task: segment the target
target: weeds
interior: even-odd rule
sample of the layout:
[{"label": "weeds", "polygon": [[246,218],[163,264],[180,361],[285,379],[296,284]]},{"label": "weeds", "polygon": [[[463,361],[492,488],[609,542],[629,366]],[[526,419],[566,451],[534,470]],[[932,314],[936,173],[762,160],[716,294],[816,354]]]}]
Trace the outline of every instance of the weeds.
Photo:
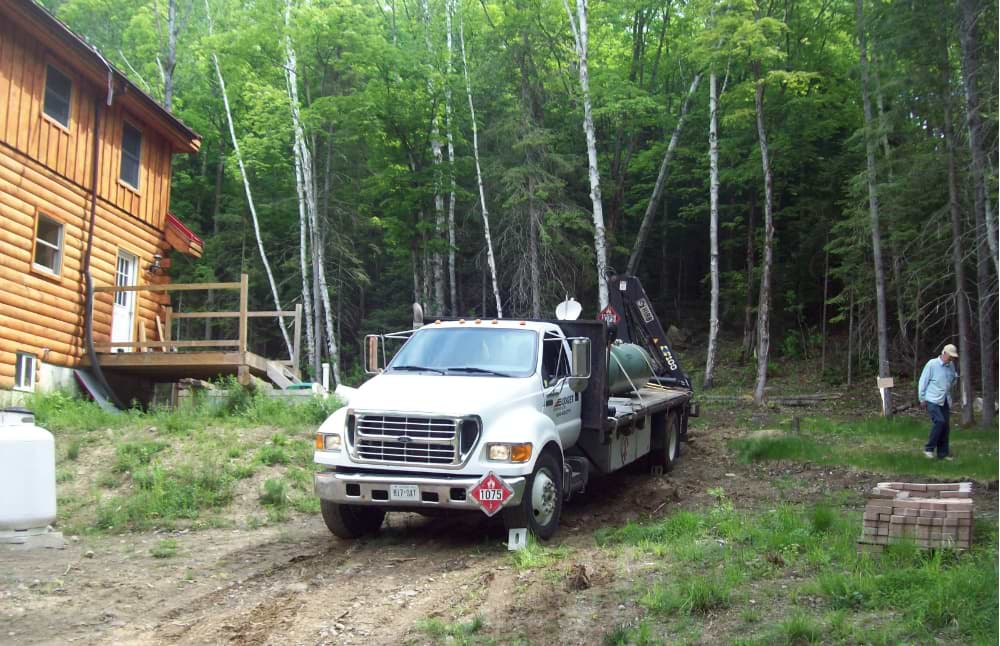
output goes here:
[{"label": "weeds", "polygon": [[276,479],[267,479],[263,485],[263,491],[260,495],[259,499],[262,505],[278,508],[283,508],[287,506],[289,499],[286,485],[283,481]]},{"label": "weeds", "polygon": [[519,570],[534,569],[547,566],[565,558],[571,550],[565,546],[551,547],[540,544],[530,533],[526,546],[522,549],[511,552],[510,556],[513,566]]},{"label": "weeds", "polygon": [[152,557],[159,559],[173,558],[177,554],[178,548],[178,542],[174,539],[163,539],[150,549],[150,553]]},{"label": "weeds", "polygon": [[229,503],[232,497],[232,477],[226,469],[211,463],[194,464],[184,463],[170,469],[155,465],[138,469],[132,473],[133,489],[126,494],[113,497],[100,503],[97,508],[95,525],[99,529],[120,531],[129,528],[146,528],[163,525],[179,519],[197,519],[202,511],[220,508]]},{"label": "weeds", "polygon": [[[621,545],[659,557],[663,563],[638,602],[652,613],[673,622],[737,607],[744,624],[765,624],[761,606],[742,607],[738,592],[754,581],[754,595],[777,595],[793,605],[807,599],[830,612],[825,622],[799,611],[770,621],[771,629],[759,637],[743,635],[740,643],[808,644],[823,641],[859,643],[889,643],[942,640],[966,643],[991,643],[997,632],[997,525],[980,521],[975,528],[973,549],[963,554],[946,551],[927,552],[911,544],[890,545],[877,559],[856,550],[860,521],[858,513],[842,513],[827,504],[779,506],[771,510],[737,510],[723,492],[715,490],[716,505],[700,515],[684,511],[650,524],[630,524],[618,529],[601,531],[595,536],[600,545]],[[885,625],[871,626],[868,618],[874,612],[885,619]],[[789,576],[801,583],[787,584]]]},{"label": "weeds", "polygon": [[[485,625],[484,621],[481,616],[477,615],[467,622],[446,623],[439,619],[435,618],[424,619],[417,622],[417,629],[437,642],[446,640],[450,643],[463,644],[469,644],[474,643],[471,637],[478,634]],[[478,639],[475,643],[480,643]]]}]

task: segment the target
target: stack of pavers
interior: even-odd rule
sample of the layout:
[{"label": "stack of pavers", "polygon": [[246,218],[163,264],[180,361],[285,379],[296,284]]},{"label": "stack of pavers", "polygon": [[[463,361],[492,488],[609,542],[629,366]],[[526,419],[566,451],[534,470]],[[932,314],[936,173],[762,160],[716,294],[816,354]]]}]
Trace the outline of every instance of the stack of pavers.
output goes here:
[{"label": "stack of pavers", "polygon": [[863,530],[858,547],[867,551],[880,552],[884,545],[908,540],[924,548],[948,548],[964,550],[970,548],[973,513],[972,483],[925,484],[889,482],[879,484],[872,489],[863,515]]}]

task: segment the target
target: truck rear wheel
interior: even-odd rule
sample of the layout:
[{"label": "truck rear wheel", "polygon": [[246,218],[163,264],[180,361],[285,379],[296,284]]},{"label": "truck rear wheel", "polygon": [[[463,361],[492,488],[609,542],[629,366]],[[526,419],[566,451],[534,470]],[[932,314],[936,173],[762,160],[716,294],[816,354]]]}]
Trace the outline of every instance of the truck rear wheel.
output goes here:
[{"label": "truck rear wheel", "polygon": [[344,539],[353,539],[377,533],[383,523],[386,512],[378,507],[369,507],[340,504],[321,500],[321,512],[326,525],[333,534]]},{"label": "truck rear wheel", "polygon": [[548,451],[541,454],[536,462],[534,470],[526,483],[521,502],[518,506],[502,510],[505,527],[508,531],[512,529],[526,528],[537,537],[544,540],[551,538],[557,531],[561,514],[562,500],[562,472],[555,456]]},{"label": "truck rear wheel", "polygon": [[651,448],[649,456],[649,465],[653,473],[666,473],[672,470],[680,454],[679,422],[677,414],[672,411],[653,416],[651,432]]}]

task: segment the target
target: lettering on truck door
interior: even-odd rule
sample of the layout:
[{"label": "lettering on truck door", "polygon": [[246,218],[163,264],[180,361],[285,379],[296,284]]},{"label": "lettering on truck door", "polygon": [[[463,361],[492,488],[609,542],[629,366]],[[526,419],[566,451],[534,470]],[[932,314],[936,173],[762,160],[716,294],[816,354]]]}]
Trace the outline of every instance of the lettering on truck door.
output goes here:
[{"label": "lettering on truck door", "polygon": [[570,366],[570,353],[568,341],[562,333],[550,331],[544,334],[542,352],[542,374],[544,398],[544,412],[554,423],[563,446],[570,446],[576,442],[581,428],[581,402],[580,395],[572,391],[569,386]]}]

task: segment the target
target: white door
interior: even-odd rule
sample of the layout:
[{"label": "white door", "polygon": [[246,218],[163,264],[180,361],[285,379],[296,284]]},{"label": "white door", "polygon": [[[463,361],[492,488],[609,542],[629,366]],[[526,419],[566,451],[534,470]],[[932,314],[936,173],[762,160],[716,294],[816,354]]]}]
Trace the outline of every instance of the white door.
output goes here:
[{"label": "white door", "polygon": [[[137,291],[117,291],[114,295],[114,299],[111,342],[132,342],[135,325],[135,308]],[[116,273],[116,286],[135,286],[139,259],[134,255],[120,250],[118,254]],[[112,352],[132,351],[132,348],[112,348]]]},{"label": "white door", "polygon": [[567,447],[576,443],[581,429],[581,410],[582,404],[580,395],[572,391],[569,386],[569,345],[561,333],[547,332],[543,335],[542,362],[541,366],[545,398],[544,405],[544,412],[554,423],[563,446]]}]

